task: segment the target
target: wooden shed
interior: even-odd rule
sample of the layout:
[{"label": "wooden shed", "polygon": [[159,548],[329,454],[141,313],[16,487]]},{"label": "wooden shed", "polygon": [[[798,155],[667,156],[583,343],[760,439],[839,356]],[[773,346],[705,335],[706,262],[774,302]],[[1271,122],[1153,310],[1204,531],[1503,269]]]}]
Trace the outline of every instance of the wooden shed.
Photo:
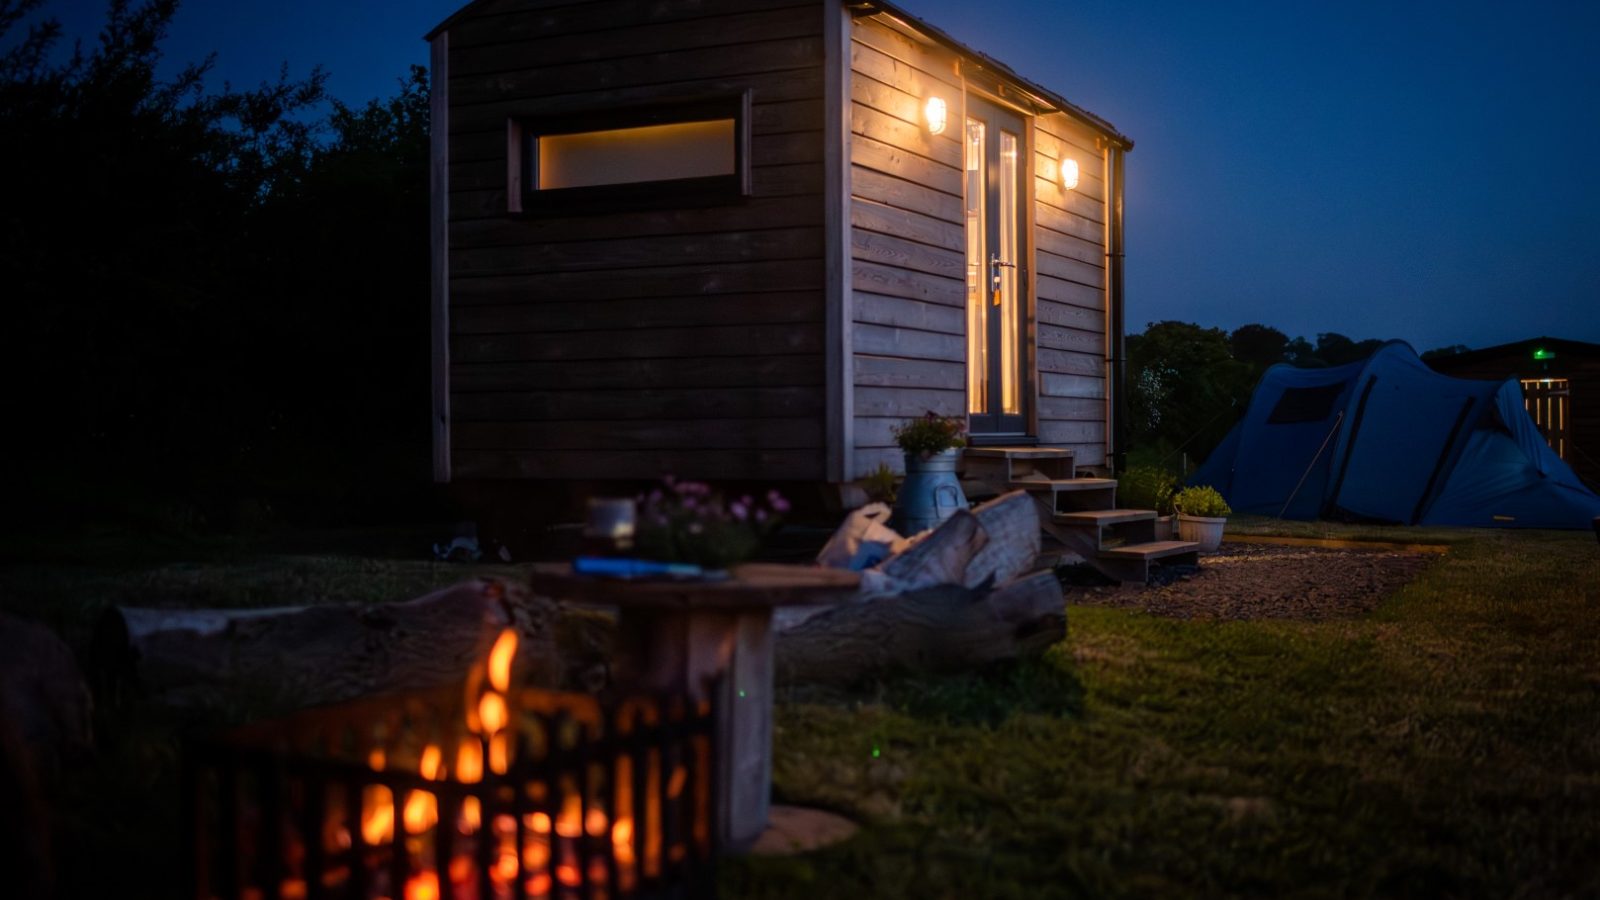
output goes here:
[{"label": "wooden shed", "polygon": [[1548,337],[1538,337],[1425,360],[1434,370],[1454,377],[1497,380],[1515,376],[1521,382],[1526,408],[1552,448],[1588,486],[1600,492],[1600,344]]},{"label": "wooden shed", "polygon": [[684,0],[669,2],[477,0],[430,33],[434,90],[432,204],[435,466],[437,480],[695,477],[844,483],[887,463],[899,469],[890,427],[927,411],[968,416],[975,443],[1071,448],[1080,468],[1104,469],[1113,453],[1122,332],[1121,174],[1131,141],[1101,119],[891,3],[868,0]]}]

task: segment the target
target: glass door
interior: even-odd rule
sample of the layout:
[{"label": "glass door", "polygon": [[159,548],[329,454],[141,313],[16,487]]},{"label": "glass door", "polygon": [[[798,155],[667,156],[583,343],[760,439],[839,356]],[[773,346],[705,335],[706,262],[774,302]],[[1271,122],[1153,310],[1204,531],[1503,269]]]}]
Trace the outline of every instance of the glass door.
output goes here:
[{"label": "glass door", "polygon": [[1026,245],[1023,210],[1027,164],[1022,117],[969,95],[964,134],[966,265],[967,289],[967,387],[970,431],[974,436],[1026,434],[1023,359],[1027,287],[1024,265]]}]

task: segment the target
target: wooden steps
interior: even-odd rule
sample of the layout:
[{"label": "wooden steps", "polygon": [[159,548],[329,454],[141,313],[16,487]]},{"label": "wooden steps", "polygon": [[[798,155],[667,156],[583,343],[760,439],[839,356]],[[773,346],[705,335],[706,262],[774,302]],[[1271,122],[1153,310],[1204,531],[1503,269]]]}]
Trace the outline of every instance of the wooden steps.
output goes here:
[{"label": "wooden steps", "polygon": [[1156,511],[1117,508],[1115,501],[1116,479],[1078,475],[1072,451],[1058,448],[1020,447],[969,448],[964,455],[965,477],[993,493],[1026,490],[1036,502],[1044,531],[1060,545],[1107,576],[1126,583],[1147,583],[1152,564],[1198,564],[1198,545],[1191,542],[1156,539]]},{"label": "wooden steps", "polygon": [[1058,513],[1053,517],[1058,524],[1106,527],[1121,524],[1148,521],[1153,522],[1157,517],[1155,511],[1150,510],[1114,509],[1088,510]]},{"label": "wooden steps", "polygon": [[1163,559],[1185,555],[1198,555],[1197,544],[1190,542],[1169,540],[1152,542],[1136,545],[1129,545],[1103,550],[1104,555],[1118,558]]}]

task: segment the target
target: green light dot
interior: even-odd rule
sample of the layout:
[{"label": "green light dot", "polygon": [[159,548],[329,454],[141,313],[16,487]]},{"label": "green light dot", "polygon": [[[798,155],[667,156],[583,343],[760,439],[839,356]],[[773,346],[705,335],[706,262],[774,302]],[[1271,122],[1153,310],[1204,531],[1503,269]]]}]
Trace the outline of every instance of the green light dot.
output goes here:
[{"label": "green light dot", "polygon": [[746,690],[739,690],[738,695],[741,699],[742,698],[746,697]]},{"label": "green light dot", "polygon": [[873,758],[880,758],[880,750],[878,746],[874,745],[872,749],[871,754]]}]

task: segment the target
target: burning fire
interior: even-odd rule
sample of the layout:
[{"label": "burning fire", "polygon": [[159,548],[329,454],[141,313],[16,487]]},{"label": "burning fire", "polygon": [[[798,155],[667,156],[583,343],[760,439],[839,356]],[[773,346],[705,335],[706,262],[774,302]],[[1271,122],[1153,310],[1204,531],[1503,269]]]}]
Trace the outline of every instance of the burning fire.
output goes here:
[{"label": "burning fire", "polygon": [[414,791],[409,794],[404,808],[403,815],[406,831],[411,834],[421,834],[437,823],[437,807],[435,795],[427,792]]},{"label": "burning fire", "polygon": [[508,628],[503,630],[492,647],[488,658],[487,669],[488,679],[493,690],[503,693],[510,691],[511,670],[518,643],[517,633],[514,629]]},{"label": "burning fire", "polygon": [[491,691],[485,693],[479,703],[478,712],[483,734],[493,735],[501,731],[506,725],[509,719],[509,714],[504,696],[498,693]]},{"label": "burning fire", "polygon": [[440,893],[439,880],[437,874],[431,871],[425,871],[407,880],[404,896],[405,900],[438,900]]},{"label": "burning fire", "polygon": [[475,784],[482,780],[483,752],[481,742],[474,737],[463,737],[458,748],[456,768],[456,780],[466,784]]},{"label": "burning fire", "polygon": [[424,778],[430,780],[439,780],[443,778],[442,761],[442,752],[438,746],[430,743],[423,750],[419,764],[419,774]]},{"label": "burning fire", "polygon": [[388,787],[380,785],[373,785],[364,788],[361,821],[361,830],[364,842],[371,847],[393,840],[394,812],[392,794]]},{"label": "burning fire", "polygon": [[[522,813],[521,819],[502,813],[487,817],[478,795],[461,796],[453,820],[441,820],[441,796],[431,791],[379,784],[363,787],[359,799],[359,838],[369,852],[405,853],[412,872],[396,892],[404,900],[440,900],[442,878],[449,878],[456,896],[476,896],[475,880],[486,875],[497,887],[493,897],[508,896],[520,878],[522,892],[534,898],[584,884],[605,885],[613,870],[599,858],[586,868],[575,864],[576,842],[593,839],[609,843],[619,889],[630,890],[640,879],[658,874],[665,854],[661,838],[663,810],[655,798],[663,786],[673,799],[683,795],[689,772],[681,763],[668,768],[654,750],[636,760],[627,756],[555,779],[534,779],[516,788],[536,810]],[[367,753],[366,762],[373,772],[395,772],[416,760],[416,772],[424,781],[482,785],[486,771],[502,776],[510,773],[514,754],[525,733],[515,719],[511,689],[519,636],[508,627],[501,632],[468,685],[464,719],[468,734],[427,742],[414,758],[404,746],[376,747]],[[568,708],[557,698],[515,695],[518,707],[540,715],[564,715],[581,730],[602,728],[604,719],[598,704]],[[432,862],[441,828],[452,828],[457,837],[448,865],[435,868]],[[328,849],[351,846],[352,824],[342,818],[329,824]],[[615,787],[609,806],[601,804],[591,785],[609,783]],[[632,782],[637,768],[644,767],[646,794],[637,797]],[[304,889],[291,884],[281,892],[287,900],[305,896]],[[554,746],[569,739],[551,732],[538,739]],[[484,841],[489,842],[486,871],[476,862]],[[380,855],[366,864],[385,866]],[[654,722],[654,708],[641,712]],[[636,854],[635,839],[644,838]]]}]

